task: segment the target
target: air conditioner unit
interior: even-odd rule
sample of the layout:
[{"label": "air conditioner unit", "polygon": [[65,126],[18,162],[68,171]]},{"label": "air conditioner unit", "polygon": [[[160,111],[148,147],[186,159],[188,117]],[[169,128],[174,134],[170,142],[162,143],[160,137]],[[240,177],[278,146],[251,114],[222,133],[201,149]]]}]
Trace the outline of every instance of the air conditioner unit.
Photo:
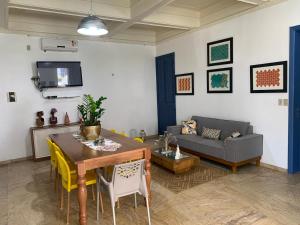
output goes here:
[{"label": "air conditioner unit", "polygon": [[56,51],[73,52],[77,52],[78,50],[78,41],[76,40],[55,39],[46,38],[42,38],[41,41],[41,49],[44,51]]}]

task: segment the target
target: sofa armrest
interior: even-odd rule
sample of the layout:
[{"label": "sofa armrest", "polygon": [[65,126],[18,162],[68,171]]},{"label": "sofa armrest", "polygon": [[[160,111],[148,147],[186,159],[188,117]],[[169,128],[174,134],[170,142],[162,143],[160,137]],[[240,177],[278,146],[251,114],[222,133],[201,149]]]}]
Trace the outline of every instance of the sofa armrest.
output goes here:
[{"label": "sofa armrest", "polygon": [[239,138],[226,139],[224,142],[225,150],[225,160],[232,162],[239,162],[243,161],[257,157],[262,156],[263,152],[263,135],[257,134],[248,134],[250,135],[246,135]]},{"label": "sofa armrest", "polygon": [[177,135],[181,134],[182,126],[183,125],[178,125],[174,126],[168,126],[167,129],[168,133],[172,133],[173,135]]}]

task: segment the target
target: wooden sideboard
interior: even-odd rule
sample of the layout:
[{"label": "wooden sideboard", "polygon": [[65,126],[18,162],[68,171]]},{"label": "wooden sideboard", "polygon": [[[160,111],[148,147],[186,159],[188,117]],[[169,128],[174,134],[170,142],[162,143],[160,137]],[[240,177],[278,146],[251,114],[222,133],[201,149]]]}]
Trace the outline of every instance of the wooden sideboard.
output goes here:
[{"label": "wooden sideboard", "polygon": [[47,139],[51,134],[55,134],[79,131],[80,127],[80,123],[72,123],[68,125],[60,124],[59,124],[55,126],[51,126],[35,127],[30,127],[31,137],[32,146],[33,158],[36,162],[37,161],[50,158],[49,157],[49,152],[47,143]]}]

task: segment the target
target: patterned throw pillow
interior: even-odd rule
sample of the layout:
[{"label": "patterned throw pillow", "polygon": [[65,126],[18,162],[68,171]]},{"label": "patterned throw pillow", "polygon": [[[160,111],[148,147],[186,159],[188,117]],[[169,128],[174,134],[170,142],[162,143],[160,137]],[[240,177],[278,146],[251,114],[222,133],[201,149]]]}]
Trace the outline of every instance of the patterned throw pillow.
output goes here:
[{"label": "patterned throw pillow", "polygon": [[232,133],[231,136],[230,136],[225,139],[229,139],[236,138],[243,136],[239,133],[241,132],[236,131]]},{"label": "patterned throw pillow", "polygon": [[182,121],[182,134],[186,134],[184,135],[191,134],[197,134],[196,128],[197,124],[196,121],[192,120],[187,120],[189,121]]},{"label": "patterned throw pillow", "polygon": [[210,139],[213,139],[218,140],[220,136],[221,130],[216,129],[212,129],[204,127],[203,128],[202,133],[202,137]]}]

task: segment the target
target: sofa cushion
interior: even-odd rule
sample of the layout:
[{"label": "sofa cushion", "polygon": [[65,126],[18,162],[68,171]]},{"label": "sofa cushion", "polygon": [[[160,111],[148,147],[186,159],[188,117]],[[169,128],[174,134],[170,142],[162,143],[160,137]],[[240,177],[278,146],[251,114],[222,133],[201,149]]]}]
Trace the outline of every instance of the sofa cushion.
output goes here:
[{"label": "sofa cushion", "polygon": [[224,142],[219,140],[214,140],[202,138],[201,136],[197,135],[176,135],[177,140],[177,144],[182,147],[185,148],[201,153],[211,156],[223,159],[225,158],[225,153]]},{"label": "sofa cushion", "polygon": [[207,127],[215,129],[220,129],[221,131],[221,135],[220,139],[223,140],[229,136],[234,132],[236,131],[240,132],[242,136],[246,135],[248,131],[250,124],[249,122],[236,121],[230,120],[225,120],[198,116],[194,116],[191,118],[197,122],[197,133],[201,135],[203,127]]},{"label": "sofa cushion", "polygon": [[215,140],[219,140],[220,135],[221,131],[222,130],[216,129],[212,129],[204,127],[203,127],[201,136],[204,138],[213,139]]},{"label": "sofa cushion", "polygon": [[187,120],[189,121],[182,121],[182,129],[181,133],[186,135],[191,134],[197,134],[196,127],[197,125],[196,121],[192,120]]}]

